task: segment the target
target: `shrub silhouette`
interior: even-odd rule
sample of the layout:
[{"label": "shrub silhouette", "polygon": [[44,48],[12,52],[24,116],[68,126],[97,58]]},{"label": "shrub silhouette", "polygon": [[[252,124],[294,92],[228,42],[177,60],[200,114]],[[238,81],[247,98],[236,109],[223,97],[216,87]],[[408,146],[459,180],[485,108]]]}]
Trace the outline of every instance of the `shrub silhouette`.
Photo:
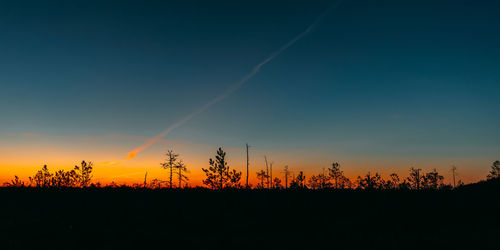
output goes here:
[{"label": "shrub silhouette", "polygon": [[491,169],[488,175],[487,174],[487,179],[493,179],[500,178],[500,161],[496,160],[498,161],[493,162],[491,168]]},{"label": "shrub silhouette", "polygon": [[358,189],[370,190],[381,189],[384,187],[385,182],[379,174],[377,172],[375,175],[371,175],[370,171],[364,177],[358,176],[357,181]]},{"label": "shrub silhouette", "polygon": [[20,178],[16,175],[15,174],[14,179],[13,179],[9,182],[4,182],[4,186],[11,187],[25,187],[25,183],[19,179]]},{"label": "shrub silhouette", "polygon": [[51,173],[45,164],[33,177],[29,177],[30,186],[39,188],[54,187],[88,187],[90,184],[92,179],[93,163],[89,162],[82,161],[80,166],[75,166],[73,170],[67,171],[63,170],[59,170],[54,173]]},{"label": "shrub silhouette", "polygon": [[257,178],[259,181],[258,185],[257,183],[257,188],[261,189],[266,187],[265,186],[264,182],[269,178],[269,177],[266,172],[265,170],[259,170],[261,171],[257,172]]}]

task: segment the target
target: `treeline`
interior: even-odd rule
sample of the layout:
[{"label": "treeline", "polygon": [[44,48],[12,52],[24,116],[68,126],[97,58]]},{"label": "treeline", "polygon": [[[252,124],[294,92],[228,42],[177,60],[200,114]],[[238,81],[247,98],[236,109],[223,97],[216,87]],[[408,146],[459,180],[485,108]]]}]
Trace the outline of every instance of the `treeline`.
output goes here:
[{"label": "treeline", "polygon": [[[378,173],[373,174],[369,172],[352,180],[345,176],[338,162],[333,162],[330,168],[324,170],[319,174],[312,175],[307,177],[302,170],[294,174],[286,165],[280,173],[282,177],[273,177],[272,170],[272,163],[268,164],[266,157],[266,169],[256,171],[257,182],[255,186],[248,183],[241,185],[242,172],[230,168],[226,159],[226,152],[219,147],[214,158],[210,158],[208,168],[201,168],[205,175],[202,182],[205,188],[220,190],[225,189],[302,189],[324,190],[331,189],[341,190],[345,189],[368,190],[448,190],[464,184],[460,181],[455,182],[455,175],[456,167],[452,167],[453,177],[451,184],[444,183],[444,177],[436,169],[426,172],[417,168],[410,168],[408,177],[400,177],[397,173],[392,173],[385,179]],[[70,171],[59,170],[51,174],[46,165],[33,176],[29,178],[29,182],[25,183],[16,176],[9,182],[4,183],[4,186],[15,187],[55,188],[62,187],[70,188],[101,187],[123,187],[156,189],[163,188],[189,188],[188,168],[175,152],[168,150],[166,154],[167,158],[160,166],[167,171],[167,180],[155,179],[147,182],[147,172],[143,184],[135,184],[131,186],[117,185],[113,182],[105,186],[98,183],[92,183],[93,163],[82,161],[80,166],[76,166]],[[494,161],[486,179],[495,179],[500,178],[500,161]]]},{"label": "treeline", "polygon": [[[443,183],[444,177],[435,170],[425,173],[420,169],[410,168],[410,172],[409,176],[405,178],[401,178],[395,173],[390,174],[388,179],[384,179],[379,173],[372,174],[370,171],[366,175],[358,176],[354,181],[345,176],[338,163],[334,162],[331,167],[319,174],[311,176],[307,178],[301,170],[297,175],[292,177],[289,184],[286,179],[284,185],[279,177],[275,177],[271,182],[268,175],[263,169],[256,174],[260,182],[255,187],[260,189],[264,188],[281,189],[285,188],[300,189],[353,189],[374,190],[415,189],[413,190],[428,189],[452,189],[453,185]],[[283,172],[286,177],[291,175],[286,165]],[[459,181],[459,186],[464,184]]]},{"label": "treeline", "polygon": [[54,187],[88,187],[91,183],[93,166],[92,162],[87,163],[83,160],[79,166],[74,166],[73,170],[67,171],[63,170],[59,170],[53,173],[49,171],[47,165],[44,165],[41,170],[37,171],[35,175],[28,178],[30,182],[25,183],[16,176],[9,182],[4,183],[5,186],[18,187],[26,187],[24,186],[33,187],[43,188]]}]

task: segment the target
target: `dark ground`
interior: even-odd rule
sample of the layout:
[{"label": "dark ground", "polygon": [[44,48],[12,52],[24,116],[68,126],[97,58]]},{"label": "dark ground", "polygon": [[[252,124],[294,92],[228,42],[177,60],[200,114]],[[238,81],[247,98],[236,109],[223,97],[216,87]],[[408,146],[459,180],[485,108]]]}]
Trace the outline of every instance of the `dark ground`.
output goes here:
[{"label": "dark ground", "polygon": [[181,191],[118,189],[55,190],[0,188],[1,205],[0,210],[1,222],[0,249],[236,249],[491,249],[500,249],[500,186],[498,182],[478,184],[451,191],[372,191],[229,191],[185,190]]}]

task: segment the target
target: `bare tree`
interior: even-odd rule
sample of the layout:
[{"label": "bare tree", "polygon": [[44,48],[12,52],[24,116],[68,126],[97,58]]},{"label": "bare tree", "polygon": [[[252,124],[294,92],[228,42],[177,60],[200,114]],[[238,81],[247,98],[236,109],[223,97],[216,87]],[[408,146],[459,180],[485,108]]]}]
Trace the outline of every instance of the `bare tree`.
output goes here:
[{"label": "bare tree", "polygon": [[266,182],[267,188],[271,187],[270,186],[269,173],[269,167],[268,163],[267,158],[268,157],[264,156],[266,167],[266,177],[267,175]]},{"label": "bare tree", "polygon": [[169,188],[172,188],[173,186],[173,180],[174,168],[178,163],[178,159],[179,155],[173,152],[173,150],[168,150],[166,154],[167,158],[165,162],[161,163],[162,168],[169,170]]},{"label": "bare tree", "polygon": [[274,184],[273,180],[274,182],[273,178],[272,171],[273,162],[272,162],[269,164],[270,168],[270,172],[269,176],[271,184],[270,182],[271,189],[272,188],[274,188]]},{"label": "bare tree", "polygon": [[249,146],[247,142],[246,145],[246,186],[244,187],[249,188]]},{"label": "bare tree", "polygon": [[288,177],[290,176],[291,172],[290,173],[288,165],[285,165],[284,167],[283,174],[284,172],[285,182],[285,189],[289,188],[288,187]]},{"label": "bare tree", "polygon": [[188,172],[186,165],[181,161],[178,161],[176,165],[174,167],[174,172],[177,174],[178,178],[178,188],[182,188],[182,184],[183,182],[187,184],[189,180],[185,173],[189,173]]},{"label": "bare tree", "polygon": [[454,164],[451,169],[453,178],[453,188],[456,188],[456,181],[455,183],[456,173],[457,168]]}]

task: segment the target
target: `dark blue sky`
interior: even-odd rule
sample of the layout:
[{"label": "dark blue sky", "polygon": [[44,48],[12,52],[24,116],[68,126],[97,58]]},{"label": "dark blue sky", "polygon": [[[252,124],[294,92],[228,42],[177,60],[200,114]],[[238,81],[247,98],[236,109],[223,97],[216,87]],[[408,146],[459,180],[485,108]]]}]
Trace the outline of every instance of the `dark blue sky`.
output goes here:
[{"label": "dark blue sky", "polygon": [[[353,157],[412,158],[443,157],[450,161],[457,158],[481,158],[488,162],[500,154],[500,28],[500,1],[379,1],[345,0],[325,17],[312,32],[262,68],[260,72],[232,95],[171,133],[168,137],[211,145],[240,146],[246,142],[266,150],[300,147],[335,147],[337,155],[349,155]],[[56,135],[88,135],[117,134],[153,136],[222,92],[270,54],[308,27],[333,1],[300,1],[1,1],[0,6],[0,132],[12,134],[27,132]],[[4,138],[2,144],[10,143]]]}]

